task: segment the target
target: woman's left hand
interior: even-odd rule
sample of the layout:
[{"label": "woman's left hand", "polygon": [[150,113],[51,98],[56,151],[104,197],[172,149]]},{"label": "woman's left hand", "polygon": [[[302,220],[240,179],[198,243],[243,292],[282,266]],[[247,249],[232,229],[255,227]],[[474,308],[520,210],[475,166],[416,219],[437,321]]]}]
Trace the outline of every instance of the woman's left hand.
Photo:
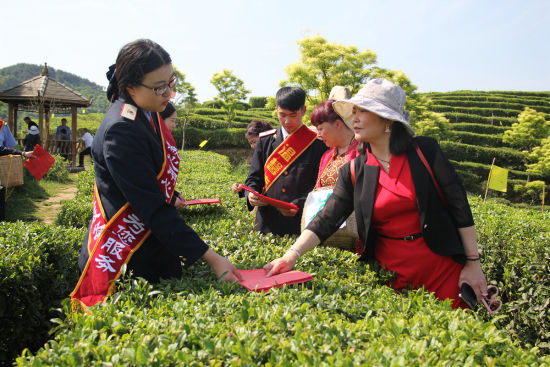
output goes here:
[{"label": "woman's left hand", "polygon": [[479,261],[467,261],[460,275],[458,285],[459,289],[463,282],[467,282],[473,289],[476,294],[478,302],[480,301],[482,297],[487,296],[487,284],[485,276],[483,272]]},{"label": "woman's left hand", "polygon": [[187,206],[185,203],[185,198],[180,194],[179,194],[174,203],[175,208],[177,209],[181,209]]}]

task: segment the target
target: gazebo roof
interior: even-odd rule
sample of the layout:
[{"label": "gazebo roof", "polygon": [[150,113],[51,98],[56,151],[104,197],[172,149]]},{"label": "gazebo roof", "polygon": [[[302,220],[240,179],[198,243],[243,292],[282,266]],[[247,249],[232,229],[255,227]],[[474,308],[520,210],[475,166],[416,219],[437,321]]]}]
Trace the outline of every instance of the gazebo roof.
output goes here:
[{"label": "gazebo roof", "polygon": [[25,81],[18,85],[9,89],[0,92],[0,101],[14,104],[18,104],[18,108],[24,110],[36,110],[38,105],[42,104],[49,107],[51,112],[63,112],[70,109],[72,106],[81,107],[87,107],[91,105],[92,99],[87,99],[77,92],[57,81],[48,77],[48,71],[46,63],[43,70],[40,75]]}]

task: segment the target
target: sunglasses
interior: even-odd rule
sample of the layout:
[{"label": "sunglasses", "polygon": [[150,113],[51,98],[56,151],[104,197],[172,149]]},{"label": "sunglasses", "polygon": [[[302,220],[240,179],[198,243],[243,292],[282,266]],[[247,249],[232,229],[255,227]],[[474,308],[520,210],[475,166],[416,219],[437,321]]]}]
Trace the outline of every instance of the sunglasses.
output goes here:
[{"label": "sunglasses", "polygon": [[[490,315],[494,315],[500,310],[502,306],[502,302],[499,298],[499,289],[495,286],[490,286],[487,290],[487,296],[483,297],[481,301],[487,310]],[[461,286],[459,296],[470,308],[474,309],[477,305],[477,298],[475,293],[472,287],[468,283],[464,282]]]},{"label": "sunglasses", "polygon": [[490,315],[494,315],[495,314],[501,309],[502,305],[502,300],[498,298],[499,296],[499,291],[497,287],[495,286],[491,286],[487,288],[488,295],[482,298],[482,302]]}]

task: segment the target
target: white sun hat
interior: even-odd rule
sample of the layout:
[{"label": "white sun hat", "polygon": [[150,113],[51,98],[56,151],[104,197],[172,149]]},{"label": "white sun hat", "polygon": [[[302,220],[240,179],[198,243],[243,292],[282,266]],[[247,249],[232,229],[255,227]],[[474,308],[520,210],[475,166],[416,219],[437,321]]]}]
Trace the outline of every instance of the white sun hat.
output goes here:
[{"label": "white sun hat", "polygon": [[409,111],[405,111],[406,95],[401,87],[383,78],[370,79],[360,90],[356,95],[349,99],[333,102],[333,109],[339,114],[350,129],[353,129],[353,119],[352,110],[354,105],[360,108],[374,113],[381,117],[391,120],[401,122],[414,137],[414,131],[409,123],[410,115]]},{"label": "white sun hat", "polygon": [[35,126],[34,125],[32,126],[28,129],[28,133],[32,135],[38,135],[39,133],[39,129]]}]

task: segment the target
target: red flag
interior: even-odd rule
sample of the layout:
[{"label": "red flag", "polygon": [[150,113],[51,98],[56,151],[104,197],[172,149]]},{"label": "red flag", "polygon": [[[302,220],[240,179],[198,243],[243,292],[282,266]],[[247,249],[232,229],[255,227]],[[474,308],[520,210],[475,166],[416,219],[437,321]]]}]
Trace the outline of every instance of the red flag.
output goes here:
[{"label": "red flag", "polygon": [[37,158],[29,158],[25,160],[24,165],[31,174],[39,181],[48,171],[55,161],[55,159],[45,150],[41,146],[37,144],[34,149],[33,153]]}]

